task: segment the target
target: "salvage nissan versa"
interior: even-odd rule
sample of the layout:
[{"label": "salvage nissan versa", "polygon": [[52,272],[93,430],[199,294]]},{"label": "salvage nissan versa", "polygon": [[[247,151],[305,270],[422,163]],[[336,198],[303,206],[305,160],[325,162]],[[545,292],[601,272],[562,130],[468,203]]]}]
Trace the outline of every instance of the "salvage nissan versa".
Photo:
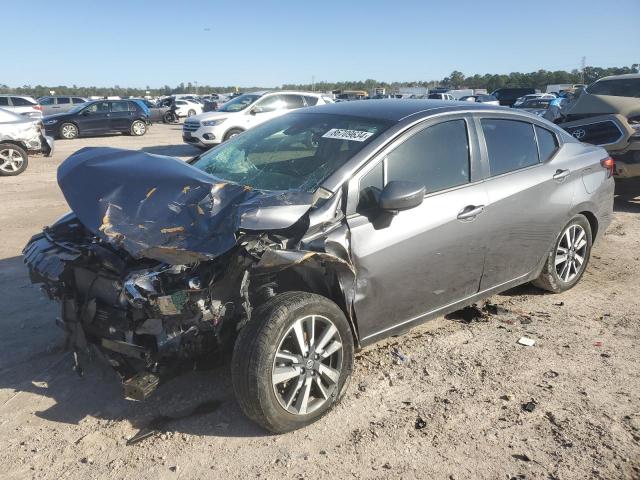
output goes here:
[{"label": "salvage nissan versa", "polygon": [[603,148],[582,144],[555,125],[529,113],[478,104],[414,100],[376,100],[325,105],[283,115],[237,136],[186,164],[174,158],[111,148],[86,148],[69,157],[58,169],[58,182],[72,211],[29,241],[23,252],[33,281],[62,304],[59,325],[65,330],[80,367],[86,352],[95,349],[123,376],[125,395],[142,400],[190,359],[231,348],[234,391],[244,414],[272,432],[286,432],[309,424],[327,413],[342,395],[353,369],[354,350],[529,280],[547,291],[560,292],[575,286],[586,269],[593,241],[601,236],[613,217],[613,163]]}]

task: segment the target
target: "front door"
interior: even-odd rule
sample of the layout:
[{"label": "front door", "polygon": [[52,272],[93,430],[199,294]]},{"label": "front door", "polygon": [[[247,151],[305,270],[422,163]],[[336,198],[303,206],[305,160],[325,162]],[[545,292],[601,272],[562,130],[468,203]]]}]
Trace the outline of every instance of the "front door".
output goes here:
[{"label": "front door", "polygon": [[105,133],[109,131],[109,118],[110,114],[108,101],[100,101],[94,103],[83,109],[77,117],[77,121],[79,128],[81,134],[92,133]]},{"label": "front door", "polygon": [[[351,234],[351,249],[357,276],[355,308],[361,338],[365,343],[396,327],[409,326],[423,317],[477,293],[484,263],[485,239],[488,228],[482,214],[488,196],[479,176],[479,153],[476,146],[474,129],[468,118],[458,115],[416,127],[393,144],[350,182],[349,188],[358,190],[357,208],[347,219]],[[395,180],[406,180],[426,185],[426,193],[422,205],[393,215],[378,211],[376,197],[386,183]]]},{"label": "front door", "polygon": [[281,115],[287,112],[286,107],[286,103],[282,95],[272,95],[265,98],[261,98],[253,105],[249,109],[245,117],[245,129],[251,128],[266,121]]}]

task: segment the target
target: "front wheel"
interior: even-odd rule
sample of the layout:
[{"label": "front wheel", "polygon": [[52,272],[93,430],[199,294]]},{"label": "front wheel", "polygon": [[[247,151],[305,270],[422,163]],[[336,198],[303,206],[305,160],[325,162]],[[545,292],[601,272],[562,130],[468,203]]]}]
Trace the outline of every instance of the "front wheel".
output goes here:
[{"label": "front wheel", "polygon": [[230,130],[225,134],[223,140],[226,141],[244,132],[242,131],[244,130],[235,128]]},{"label": "front wheel", "polygon": [[235,394],[242,410],[248,417],[269,431],[276,433],[283,433],[309,425],[323,416],[335,405],[345,390],[353,368],[353,357],[354,347],[352,333],[345,315],[337,305],[323,296],[302,292],[287,292],[275,296],[254,311],[251,320],[240,333],[235,345],[232,362],[232,377]]},{"label": "front wheel", "polygon": [[137,136],[141,136],[145,134],[147,130],[147,128],[146,123],[140,120],[137,120],[132,123],[131,128],[130,130],[132,135]]},{"label": "front wheel", "polygon": [[554,293],[563,292],[573,287],[579,281],[585,270],[589,260],[592,243],[592,237],[591,226],[585,216],[578,214],[562,230],[552,250],[548,253],[546,261],[540,276],[532,282],[535,286]]},{"label": "front wheel", "polygon": [[27,169],[28,163],[28,154],[24,149],[16,145],[7,143],[3,144],[0,144],[0,176],[13,176],[18,175]]},{"label": "front wheel", "polygon": [[60,137],[66,139],[75,139],[78,135],[78,129],[76,125],[71,123],[63,123],[60,127]]}]

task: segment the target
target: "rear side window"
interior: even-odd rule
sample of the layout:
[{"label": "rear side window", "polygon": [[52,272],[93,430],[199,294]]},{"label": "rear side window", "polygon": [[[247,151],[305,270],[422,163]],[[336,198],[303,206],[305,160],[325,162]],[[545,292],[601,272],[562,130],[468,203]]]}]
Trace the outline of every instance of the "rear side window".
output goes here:
[{"label": "rear side window", "polygon": [[57,103],[60,104],[70,104],[70,98],[68,97],[60,97],[57,99]]},{"label": "rear side window", "polygon": [[427,193],[434,192],[468,183],[470,177],[468,135],[465,120],[453,120],[444,122],[425,128],[408,139],[387,155],[387,165],[388,181],[401,180],[415,182],[424,185]]},{"label": "rear side window", "polygon": [[317,104],[318,102],[318,97],[308,96],[304,96],[305,101],[308,106],[313,106]]},{"label": "rear side window", "polygon": [[72,100],[73,104],[76,104],[85,103],[85,100],[81,98],[74,97]]},{"label": "rear side window", "polygon": [[0,106],[8,106],[8,97],[0,97]]},{"label": "rear side window", "polygon": [[488,152],[491,176],[495,176],[527,167],[539,163],[538,152],[532,124],[526,122],[498,119],[482,119],[481,122]]},{"label": "rear side window", "polygon": [[114,112],[125,112],[129,110],[128,103],[130,102],[112,102],[111,105],[111,111]]},{"label": "rear side window", "polygon": [[554,155],[558,148],[558,144],[556,135],[552,132],[544,128],[540,127],[536,125],[535,129],[538,142],[539,157],[541,162],[544,162],[550,158]]},{"label": "rear side window", "polygon": [[30,106],[35,105],[35,103],[27,99],[19,97],[11,97],[11,100],[13,104],[13,106]]},{"label": "rear side window", "polygon": [[617,79],[600,81],[588,86],[587,91],[592,94],[626,97],[631,97],[640,98],[640,78],[627,78],[623,79]]}]

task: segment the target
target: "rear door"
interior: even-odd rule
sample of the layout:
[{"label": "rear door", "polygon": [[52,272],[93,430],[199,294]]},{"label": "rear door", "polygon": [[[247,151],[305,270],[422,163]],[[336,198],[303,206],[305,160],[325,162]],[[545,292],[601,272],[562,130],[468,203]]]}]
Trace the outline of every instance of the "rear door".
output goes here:
[{"label": "rear door", "polygon": [[486,261],[480,289],[485,290],[519,278],[527,277],[539,264],[550,248],[556,237],[567,220],[573,197],[574,181],[576,177],[559,154],[559,139],[553,131],[528,121],[524,117],[511,119],[488,115],[476,115],[476,124],[481,137],[481,144],[487,176],[486,185],[489,202],[484,213],[485,219],[491,227],[488,231]]},{"label": "rear door", "polygon": [[132,102],[124,101],[112,101],[110,104],[110,128],[112,131],[129,132],[133,118],[136,109],[128,104]]},{"label": "rear door", "polygon": [[[366,341],[374,340],[392,329],[410,325],[427,315],[476,293],[482,273],[488,226],[482,213],[487,197],[479,172],[480,158],[471,117],[453,114],[445,120],[432,120],[415,127],[393,143],[349,182],[348,223],[351,234],[351,251],[357,274],[355,305],[361,338]],[[408,180],[425,185],[427,192],[422,205],[393,215],[378,211],[376,199],[385,184],[394,180]]]}]

